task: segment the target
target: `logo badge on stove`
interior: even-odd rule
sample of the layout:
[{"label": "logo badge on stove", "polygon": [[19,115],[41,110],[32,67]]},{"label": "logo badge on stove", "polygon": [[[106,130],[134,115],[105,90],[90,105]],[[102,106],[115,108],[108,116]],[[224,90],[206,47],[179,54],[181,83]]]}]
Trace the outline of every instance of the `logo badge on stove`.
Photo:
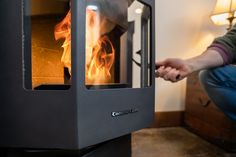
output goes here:
[{"label": "logo badge on stove", "polygon": [[138,110],[136,107],[135,109],[131,109],[122,111],[119,111],[111,112],[111,116],[114,117],[123,116],[129,114],[137,113],[138,111]]}]

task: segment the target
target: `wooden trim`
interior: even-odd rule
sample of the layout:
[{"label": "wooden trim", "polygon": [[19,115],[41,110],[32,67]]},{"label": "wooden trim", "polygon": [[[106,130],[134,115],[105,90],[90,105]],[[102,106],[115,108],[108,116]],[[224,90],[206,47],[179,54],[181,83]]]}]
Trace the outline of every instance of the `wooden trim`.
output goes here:
[{"label": "wooden trim", "polygon": [[184,122],[183,124],[184,116],[184,111],[176,111],[172,112],[156,112],[155,115],[155,119],[153,125],[151,126],[152,128],[169,127],[174,127],[183,126]]}]

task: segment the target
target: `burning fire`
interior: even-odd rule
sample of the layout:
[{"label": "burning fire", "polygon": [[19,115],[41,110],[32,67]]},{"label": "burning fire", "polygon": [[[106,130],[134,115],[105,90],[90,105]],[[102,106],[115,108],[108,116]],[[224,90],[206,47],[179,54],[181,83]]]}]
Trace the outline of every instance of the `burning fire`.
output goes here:
[{"label": "burning fire", "polygon": [[[102,30],[107,28],[102,28],[104,24],[104,18],[100,16],[98,12],[87,8],[86,13],[86,85],[98,85],[108,83],[112,83],[112,77],[111,70],[114,63],[115,55],[115,50],[112,43],[109,38]],[[54,35],[55,33],[55,39],[57,40],[61,39],[65,39],[64,44],[63,42],[62,48],[64,49],[61,61],[64,65],[64,66],[68,68],[71,75],[71,11],[70,9],[66,16],[60,23],[56,25]]]},{"label": "burning fire", "polygon": [[90,84],[90,83],[97,84],[106,83],[110,83],[111,81],[111,75],[110,71],[114,62],[114,55],[115,51],[112,44],[107,36],[105,36],[100,38],[93,49],[92,57],[90,62],[91,63],[87,64],[86,71],[86,82]]},{"label": "burning fire", "polygon": [[54,33],[55,37],[56,40],[63,39],[65,39],[64,44],[63,42],[62,48],[64,49],[63,54],[61,60],[61,61],[64,65],[64,66],[68,68],[71,75],[71,11],[70,9],[66,16],[60,23],[56,25]]}]

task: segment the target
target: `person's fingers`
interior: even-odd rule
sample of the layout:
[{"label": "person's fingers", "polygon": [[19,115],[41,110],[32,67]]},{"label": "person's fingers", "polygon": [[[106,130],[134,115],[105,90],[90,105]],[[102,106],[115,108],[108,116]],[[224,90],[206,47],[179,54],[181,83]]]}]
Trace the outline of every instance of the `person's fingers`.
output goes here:
[{"label": "person's fingers", "polygon": [[161,77],[162,77],[169,72],[172,68],[171,67],[167,67],[167,68],[163,66],[161,66],[157,71],[157,72],[160,78]]},{"label": "person's fingers", "polygon": [[158,77],[156,78],[160,77],[160,75],[159,71],[161,71],[163,67],[161,67],[156,70],[155,71],[155,77]]},{"label": "person's fingers", "polygon": [[176,82],[177,80],[177,76],[179,75],[179,71],[175,69],[171,69],[163,78],[167,81]]},{"label": "person's fingers", "polygon": [[159,75],[159,73],[156,69],[155,73],[155,77],[157,78],[161,77]]},{"label": "person's fingers", "polygon": [[171,67],[167,67],[163,69],[160,75],[160,77],[163,77],[164,76],[172,70],[172,68]]},{"label": "person's fingers", "polygon": [[163,76],[163,79],[167,81],[170,81],[170,77],[172,73],[173,73],[175,69],[171,69],[170,71]]},{"label": "person's fingers", "polygon": [[167,81],[169,81],[169,78],[167,74],[164,76],[163,75],[163,79]]},{"label": "person's fingers", "polygon": [[158,78],[159,78],[159,76],[158,72],[155,72],[155,77]]},{"label": "person's fingers", "polygon": [[160,61],[156,62],[156,63],[155,66],[156,64],[156,69],[158,69],[162,66],[165,66],[166,62],[165,59],[164,61]]},{"label": "person's fingers", "polygon": [[159,67],[159,68],[155,70],[155,77],[158,77],[156,78],[160,77],[160,73],[164,67]]},{"label": "person's fingers", "polygon": [[175,82],[179,81],[180,77],[180,72],[178,70],[174,69],[172,72],[172,74],[171,72],[169,77],[170,81]]}]

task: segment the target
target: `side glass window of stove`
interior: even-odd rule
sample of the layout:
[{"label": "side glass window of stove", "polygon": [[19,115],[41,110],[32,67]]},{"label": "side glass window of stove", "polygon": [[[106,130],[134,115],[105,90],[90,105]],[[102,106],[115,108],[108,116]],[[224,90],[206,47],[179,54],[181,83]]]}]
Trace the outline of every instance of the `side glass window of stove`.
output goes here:
[{"label": "side glass window of stove", "polygon": [[24,86],[26,89],[37,90],[65,90],[70,88],[71,81],[71,23],[70,0],[23,0],[24,21],[23,25],[24,41]]},{"label": "side glass window of stove", "polygon": [[85,84],[88,89],[127,88],[143,88],[151,86],[151,72],[150,68],[151,64],[150,47],[150,21],[151,15],[150,7],[136,0],[87,0],[86,15],[86,55]]}]

